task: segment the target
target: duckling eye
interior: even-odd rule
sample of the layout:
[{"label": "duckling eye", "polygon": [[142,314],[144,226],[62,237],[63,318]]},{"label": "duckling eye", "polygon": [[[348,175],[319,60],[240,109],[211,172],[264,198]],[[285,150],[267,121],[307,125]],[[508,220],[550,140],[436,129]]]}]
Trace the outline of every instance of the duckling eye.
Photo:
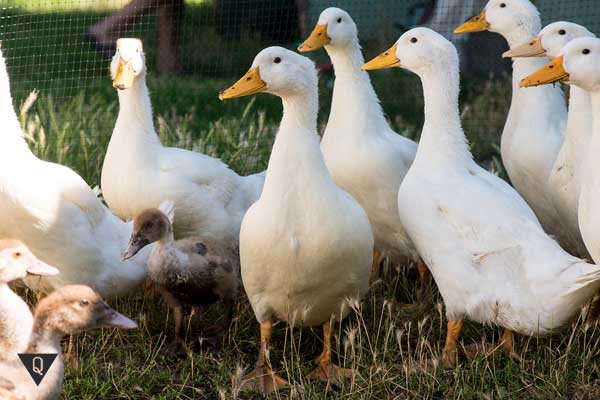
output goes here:
[{"label": "duckling eye", "polygon": [[277,64],[281,62],[281,58],[279,57],[277,57],[272,61]]},{"label": "duckling eye", "polygon": [[410,39],[410,42],[413,43],[417,43],[418,41],[419,40],[415,37],[414,37]]},{"label": "duckling eye", "polygon": [[501,3],[500,6],[501,8],[505,8],[506,7],[506,3]]},{"label": "duckling eye", "polygon": [[585,49],[581,52],[585,55],[591,54],[590,53],[591,51],[589,49]]},{"label": "duckling eye", "polygon": [[21,252],[17,252],[13,254],[14,258],[19,258],[23,255],[22,254]]},{"label": "duckling eye", "polygon": [[337,19],[337,23],[341,23],[342,22],[342,18],[341,17]]},{"label": "duckling eye", "polygon": [[566,33],[567,32],[563,29],[562,29],[558,31],[559,35],[565,35]]},{"label": "duckling eye", "polygon": [[81,300],[80,304],[83,306],[88,306],[89,304],[89,300],[85,299]]}]

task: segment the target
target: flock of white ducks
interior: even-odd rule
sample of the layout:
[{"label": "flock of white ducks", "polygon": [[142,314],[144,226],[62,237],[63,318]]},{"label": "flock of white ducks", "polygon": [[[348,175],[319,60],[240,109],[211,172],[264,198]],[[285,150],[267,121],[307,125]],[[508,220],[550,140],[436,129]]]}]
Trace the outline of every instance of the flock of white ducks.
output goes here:
[{"label": "flock of white ducks", "polygon": [[[500,345],[516,358],[513,333],[534,336],[550,334],[572,321],[600,289],[600,267],[584,260],[587,256],[600,263],[600,183],[595,173],[600,141],[600,83],[600,40],[580,25],[558,21],[541,30],[540,14],[528,0],[490,0],[483,11],[456,29],[456,34],[486,30],[501,33],[511,48],[504,56],[513,58],[512,100],[501,142],[501,155],[514,187],[476,164],[461,126],[459,110],[459,56],[450,41],[428,28],[416,28],[404,33],[390,49],[365,64],[359,45],[357,27],[347,12],[334,7],[324,10],[311,36],[298,49],[303,52],[326,48],[336,72],[331,113],[321,141],[317,130],[318,76],[312,61],[290,50],[272,46],[258,53],[248,73],[219,96],[223,100],[265,92],[282,98],[283,114],[266,173],[241,177],[219,160],[199,153],[162,146],[154,128],[142,43],[136,39],[120,39],[110,68],[114,87],[118,89],[120,110],[102,170],[102,193],[109,210],[77,174],[65,167],[39,160],[29,151],[13,108],[4,58],[0,67],[0,117],[6,129],[0,136],[0,236],[22,240],[36,256],[61,270],[59,275],[26,281],[32,288],[49,291],[74,282],[88,285],[107,297],[130,293],[146,277],[147,269],[175,311],[182,301],[206,304],[220,299],[231,304],[239,277],[260,326],[260,349],[255,369],[243,378],[243,386],[268,393],[288,385],[273,369],[269,357],[273,322],[280,319],[294,326],[323,326],[323,351],[308,379],[338,380],[355,372],[334,365],[331,353],[332,323],[343,318],[368,290],[370,275],[382,256],[397,264],[402,258],[420,263],[420,273],[430,270],[446,306],[447,337],[440,361],[446,368],[456,364],[458,338],[465,318],[505,328]],[[425,121],[418,145],[390,129],[366,71],[399,66],[418,75],[423,85]],[[52,298],[55,308],[72,301],[103,304],[96,293],[68,286]],[[0,260],[0,282],[23,277],[28,267],[12,259],[13,271],[5,273]],[[0,393],[18,390],[20,383],[0,369]],[[120,316],[114,320],[103,314],[97,321],[130,328],[134,323]],[[546,84],[559,82],[572,84],[567,112],[561,87]],[[30,348],[38,343],[40,327],[32,320]],[[30,398],[55,398],[57,392],[48,388]],[[228,272],[213,280],[203,279],[207,270]],[[105,306],[69,313],[75,321],[79,312],[107,312]],[[36,321],[50,311],[40,303]],[[9,311],[0,308],[0,318],[9,319]],[[82,325],[61,333],[92,328]],[[0,283],[0,296],[10,296]],[[176,317],[177,340],[181,329]],[[10,344],[23,349],[24,342]]]}]

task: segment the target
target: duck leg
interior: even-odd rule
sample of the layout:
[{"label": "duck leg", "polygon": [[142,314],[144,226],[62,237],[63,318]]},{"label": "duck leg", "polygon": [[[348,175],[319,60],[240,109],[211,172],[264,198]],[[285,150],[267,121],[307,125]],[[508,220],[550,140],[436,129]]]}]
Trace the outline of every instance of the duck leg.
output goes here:
[{"label": "duck leg", "polygon": [[521,358],[515,350],[514,345],[515,345],[514,334],[512,331],[505,328],[502,335],[501,340],[501,344],[504,350],[505,350],[509,357],[517,361],[521,361]]},{"label": "duck leg", "polygon": [[431,273],[423,261],[418,263],[418,271],[420,280],[420,284],[417,293],[417,300],[418,304],[422,306],[424,303],[424,297],[426,289],[431,277]]},{"label": "duck leg", "polygon": [[431,276],[430,272],[424,262],[420,261],[417,267],[419,275],[419,287],[417,290],[417,302],[414,304],[402,304],[402,308],[406,311],[411,312],[423,307],[424,305],[424,297],[427,286]]},{"label": "duck leg", "polygon": [[447,326],[447,335],[444,347],[442,354],[441,361],[443,367],[449,369],[453,368],[456,364],[456,353],[457,341],[461,331],[463,325],[463,321],[448,321]]},{"label": "duck leg", "polygon": [[345,369],[336,365],[331,362],[331,320],[323,324],[323,331],[324,341],[323,350],[318,359],[318,366],[306,376],[308,380],[316,380],[329,381],[331,380],[338,381],[344,378],[351,378],[356,372],[352,369]]},{"label": "duck leg", "polygon": [[380,272],[381,254],[378,250],[374,250],[373,254],[372,269],[370,279],[370,283],[372,283],[379,276]]},{"label": "duck leg", "polygon": [[593,299],[590,305],[586,320],[586,325],[588,325],[589,326],[597,321],[600,315],[600,294],[597,294]]},{"label": "duck leg", "polygon": [[267,395],[284,387],[288,386],[288,382],[274,373],[269,358],[269,350],[272,327],[272,322],[269,320],[260,322],[260,327],[261,345],[257,362],[254,370],[242,378],[241,390],[259,390],[263,395]]},{"label": "duck leg", "polygon": [[185,342],[183,330],[183,307],[180,301],[175,298],[172,294],[165,290],[161,290],[161,294],[168,306],[173,311],[174,320],[175,338],[169,346],[169,350],[173,352],[177,356],[181,357],[186,355],[189,351]]}]

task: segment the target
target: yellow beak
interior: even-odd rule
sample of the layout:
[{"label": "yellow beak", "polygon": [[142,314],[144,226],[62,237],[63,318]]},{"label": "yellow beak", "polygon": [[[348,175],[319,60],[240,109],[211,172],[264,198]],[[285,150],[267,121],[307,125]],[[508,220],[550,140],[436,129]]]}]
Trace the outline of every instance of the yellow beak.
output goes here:
[{"label": "yellow beak", "polygon": [[561,56],[554,59],[548,64],[529,76],[523,79],[520,83],[520,87],[531,87],[558,82],[566,82],[569,78],[569,74],[565,71],[563,63],[565,57]]},{"label": "yellow beak", "polygon": [[537,37],[532,40],[528,42],[518,46],[513,49],[506,51],[503,55],[504,58],[532,57],[542,57],[546,56],[546,50],[543,48],[540,37]]},{"label": "yellow beak", "polygon": [[135,76],[132,63],[129,61],[124,63],[123,59],[120,59],[117,71],[115,78],[113,82],[113,87],[122,90],[127,89],[132,87]]},{"label": "yellow beak", "polygon": [[485,8],[481,13],[469,19],[461,25],[454,30],[454,34],[461,34],[465,33],[474,32],[485,31],[489,29],[489,24],[486,19],[485,12]]},{"label": "yellow beak", "polygon": [[309,37],[298,47],[298,51],[303,52],[315,51],[321,48],[330,43],[330,39],[327,35],[327,30],[328,24],[322,25],[317,24]]},{"label": "yellow beak", "polygon": [[247,72],[246,74],[233,85],[219,94],[219,100],[225,100],[250,95],[256,93],[265,91],[267,86],[260,76],[259,67],[256,67]]},{"label": "yellow beak", "polygon": [[361,69],[366,71],[370,70],[374,70],[395,67],[399,67],[401,64],[396,54],[397,44],[396,44],[389,49],[363,65]]}]

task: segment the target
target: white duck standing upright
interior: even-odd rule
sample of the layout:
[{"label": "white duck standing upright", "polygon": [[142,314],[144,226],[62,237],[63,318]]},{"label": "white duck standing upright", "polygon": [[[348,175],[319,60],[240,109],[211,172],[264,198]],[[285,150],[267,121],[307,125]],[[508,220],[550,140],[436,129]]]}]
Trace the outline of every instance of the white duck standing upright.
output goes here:
[{"label": "white duck standing upright", "polygon": [[[519,81],[545,64],[545,60],[537,58],[515,58],[513,62],[512,87],[512,98],[510,108],[501,138],[501,154],[503,163],[513,185],[535,212],[545,230],[554,236],[571,252],[576,253],[577,245],[571,241],[569,233],[552,203],[548,181],[554,164],[564,140],[567,116],[563,93],[560,87],[546,87],[528,91],[520,89]],[[528,0],[490,0],[482,12],[456,29],[455,33],[477,32],[486,30],[499,33],[505,38],[511,49],[534,37],[541,30],[541,21],[538,9]]]},{"label": "white duck standing upright", "polygon": [[146,73],[145,58],[141,41],[137,39],[118,39],[116,53],[111,64],[113,86],[118,89],[120,109],[104,161],[101,180],[103,196],[110,208],[122,219],[131,220],[145,209],[158,207],[163,201],[172,200],[177,211],[174,224],[175,238],[199,235],[216,240],[237,242],[242,218],[248,207],[259,197],[264,181],[264,174],[241,177],[218,159],[197,152],[163,146],[154,128],[150,96],[146,83]]},{"label": "white duck standing upright", "polygon": [[315,326],[323,325],[324,347],[319,366],[309,377],[323,379],[336,378],[347,375],[351,372],[331,364],[331,320],[344,318],[349,308],[344,306],[349,299],[360,299],[368,290],[374,241],[367,215],[357,201],[335,184],[325,164],[319,145],[316,123],[318,103],[317,74],[313,63],[308,59],[281,47],[271,47],[261,51],[255,58],[250,71],[230,88],[220,94],[221,100],[244,96],[259,92],[267,92],[281,97],[284,109],[282,119],[269,162],[264,189],[260,198],[248,211],[243,220],[240,236],[241,271],[244,287],[260,325],[261,337],[261,349],[255,371],[244,378],[247,383],[255,383],[265,393],[287,383],[274,374],[267,359],[273,318],[295,325]]},{"label": "white duck standing upright", "polygon": [[20,124],[13,108],[8,75],[4,58],[0,50],[0,119],[2,126],[0,139],[0,237],[19,239],[41,260],[60,269],[60,275],[25,281],[29,286],[36,290],[49,291],[68,284],[81,283],[91,286],[105,297],[113,297],[129,293],[145,279],[146,273],[145,263],[149,253],[148,249],[133,259],[121,264],[120,254],[126,248],[132,228],[131,224],[124,223],[107,209],[93,191],[79,175],[67,167],[38,159],[29,149],[23,135]]},{"label": "white duck standing upright", "polygon": [[[578,206],[583,166],[585,159],[581,154],[586,154],[592,133],[592,121],[591,100],[588,92],[576,86],[570,86],[569,107],[565,139],[551,172],[549,179],[549,185],[551,200],[561,219],[566,225],[572,242],[577,245],[577,254],[583,257],[589,256],[580,233],[578,218]],[[538,35],[527,42],[504,53],[503,57],[557,57],[562,49],[569,41],[581,37],[596,37],[589,30],[580,25],[564,21],[548,24]]]},{"label": "white duck standing upright", "polygon": [[581,306],[593,296],[600,286],[600,268],[570,255],[545,233],[531,209],[515,190],[500,178],[477,165],[473,160],[461,125],[458,107],[459,81],[458,55],[454,46],[439,34],[427,28],[417,28],[404,33],[392,48],[365,65],[366,70],[400,66],[417,74],[422,80],[425,105],[425,121],[416,157],[400,188],[398,206],[403,223],[433,275],[445,303],[448,329],[442,360],[443,366],[453,366],[456,361],[456,343],[464,318],[504,327],[502,342],[510,354],[514,354],[513,332],[528,335],[547,335],[579,315]]},{"label": "white duck standing upright", "polygon": [[600,74],[597,70],[600,63],[600,39],[588,37],[584,37],[573,40],[565,45],[558,57],[553,60],[547,65],[522,81],[522,86],[528,87],[559,82],[567,82],[588,92],[591,100],[593,121],[592,135],[587,151],[583,156],[585,160],[581,177],[581,190],[579,198],[579,209],[578,216],[581,233],[586,246],[595,262],[600,263],[600,208],[598,199],[600,198],[600,178],[597,172],[600,168],[600,159],[598,155],[600,151]]},{"label": "white duck standing upright", "polygon": [[[416,262],[421,261],[415,248],[403,227],[397,211],[397,191],[416,154],[417,143],[394,132],[389,126],[367,73],[361,70],[364,60],[359,43],[357,28],[351,16],[342,9],[331,7],[322,12],[315,28],[310,36],[298,49],[303,52],[314,51],[324,47],[332,60],[336,76],[330,115],[321,143],[321,148],[327,166],[337,185],[350,193],[364,208],[370,220],[375,240],[374,264],[378,264],[380,254],[398,264],[408,258]],[[426,267],[421,263],[420,272],[425,273]]]}]

